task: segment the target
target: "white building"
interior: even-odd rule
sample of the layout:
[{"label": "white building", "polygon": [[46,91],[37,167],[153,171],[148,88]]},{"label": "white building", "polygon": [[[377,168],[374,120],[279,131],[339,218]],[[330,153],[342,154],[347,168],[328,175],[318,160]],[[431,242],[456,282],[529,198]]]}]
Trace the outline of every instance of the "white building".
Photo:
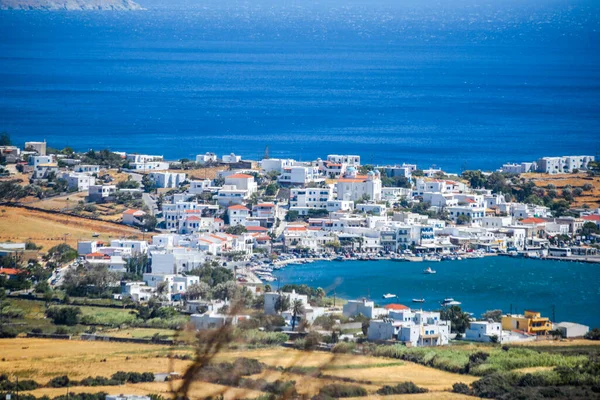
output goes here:
[{"label": "white building", "polygon": [[480,342],[490,342],[492,341],[491,337],[496,337],[498,343],[501,342],[502,336],[502,325],[500,322],[486,321],[471,321],[469,327],[465,333],[465,340]]},{"label": "white building", "polygon": [[257,191],[257,184],[254,179],[254,176],[246,174],[241,173],[237,173],[225,177],[225,185],[234,186],[238,190],[243,190],[247,192],[247,195],[251,195],[253,193]]},{"label": "white building", "polygon": [[582,337],[589,332],[589,327],[584,325],[568,322],[562,322],[554,325],[554,329],[559,330],[563,337],[567,338]]},{"label": "white building", "polygon": [[55,160],[53,155],[39,155],[35,156],[30,156],[28,162],[30,166],[37,167],[38,165],[51,164],[55,163]]},{"label": "white building", "polygon": [[100,169],[99,165],[79,164],[74,166],[74,172],[84,173],[89,174],[95,174],[99,173]]},{"label": "white building", "polygon": [[228,207],[228,211],[227,209],[229,220],[229,226],[235,226],[240,225],[245,226],[247,218],[250,216],[250,210],[242,205],[235,205]]},{"label": "white building", "polygon": [[147,175],[156,185],[159,188],[176,188],[185,182],[186,178],[186,173],[156,172],[152,172]]},{"label": "white building", "polygon": [[295,165],[297,166],[284,167],[282,173],[278,178],[278,182],[283,185],[298,186],[304,186],[310,182],[315,182],[323,179],[320,175],[319,167],[315,166],[307,166]]},{"label": "white building", "polygon": [[79,191],[88,191],[91,185],[95,185],[95,178],[89,175],[81,173],[64,173],[62,178],[65,179],[69,188]]},{"label": "white building", "polygon": [[343,315],[346,317],[354,317],[360,315],[362,315],[371,319],[379,318],[385,316],[387,316],[388,312],[385,308],[376,308],[373,301],[368,301],[364,298],[361,300],[349,300],[343,307]]},{"label": "white building", "polygon": [[130,250],[131,254],[135,255],[140,254],[146,254],[148,251],[148,245],[147,241],[139,240],[114,239],[116,240],[111,240],[110,245],[112,247],[126,249]]},{"label": "white building", "polygon": [[360,165],[360,156],[356,155],[338,155],[332,154],[327,156],[327,161],[332,163],[345,164],[349,166],[355,167],[359,167]]},{"label": "white building", "polygon": [[88,197],[89,201],[94,202],[110,201],[113,198],[117,191],[116,185],[90,185],[88,191]]},{"label": "white building", "polygon": [[197,155],[196,158],[196,163],[201,164],[211,163],[215,163],[218,161],[218,157],[215,153],[207,152],[205,154]]},{"label": "white building", "polygon": [[441,321],[439,312],[433,312],[405,308],[401,309],[389,309],[389,317],[382,320],[375,320],[371,321],[367,337],[370,340],[390,340],[394,338],[401,341],[416,347],[439,346],[448,344],[450,337],[450,321]]},{"label": "white building", "polygon": [[142,225],[143,223],[143,218],[146,214],[144,211],[140,210],[130,209],[126,209],[122,214],[122,220],[123,224],[129,225],[131,226]]},{"label": "white building", "polygon": [[268,159],[263,159],[261,162],[261,168],[262,172],[266,174],[270,172],[276,172],[281,174],[285,168],[295,165],[296,161],[292,159],[283,159],[272,158]]},{"label": "white building", "polygon": [[25,151],[35,151],[38,155],[43,156],[47,155],[46,154],[46,142],[39,142],[32,141],[28,142],[25,142],[24,147]]},{"label": "white building", "polygon": [[537,171],[539,172],[551,174],[567,173],[571,173],[575,170],[587,170],[589,162],[593,162],[596,158],[593,156],[563,156],[561,157],[544,157],[537,160]]},{"label": "white building", "polygon": [[522,174],[526,173],[533,172],[537,169],[537,164],[532,162],[523,162],[519,164],[514,163],[512,164],[504,164],[501,169],[502,172],[512,174]]},{"label": "white building", "polygon": [[194,325],[197,330],[216,329],[228,324],[235,326],[241,321],[249,318],[249,316],[243,315],[237,315],[231,316],[226,314],[222,314],[217,311],[209,312],[203,314],[192,314],[190,317],[190,322]]},{"label": "white building", "polygon": [[194,180],[190,181],[190,186],[188,190],[190,194],[198,195],[203,193],[206,189],[210,187],[210,180],[206,179],[204,180]]},{"label": "white building", "polygon": [[206,253],[187,248],[173,248],[173,249],[157,251],[151,251],[152,269],[152,273],[157,274],[175,275],[190,271],[194,269],[199,268],[203,265],[206,260]]},{"label": "white building", "polygon": [[233,153],[228,154],[230,155],[223,155],[221,159],[222,162],[225,163],[230,164],[239,163],[241,160],[241,156],[238,156]]},{"label": "white building", "polygon": [[296,210],[302,215],[307,215],[309,209],[327,209],[327,205],[329,201],[333,200],[333,190],[329,187],[324,188],[292,188],[290,192],[290,201],[289,199],[290,210]]},{"label": "white building", "polygon": [[353,167],[349,167],[343,179],[338,179],[336,187],[338,199],[355,201],[360,200],[365,196],[370,200],[375,201],[381,201],[382,185],[379,171],[371,171],[365,176],[358,175],[356,169]]},{"label": "white building", "polygon": [[290,308],[296,300],[301,301],[304,306],[308,306],[308,296],[299,294],[294,291],[290,292],[292,293],[284,292],[280,293],[276,292],[269,292],[264,294],[264,313],[267,315],[273,315],[277,314],[275,305],[280,296],[286,296],[289,300]]}]

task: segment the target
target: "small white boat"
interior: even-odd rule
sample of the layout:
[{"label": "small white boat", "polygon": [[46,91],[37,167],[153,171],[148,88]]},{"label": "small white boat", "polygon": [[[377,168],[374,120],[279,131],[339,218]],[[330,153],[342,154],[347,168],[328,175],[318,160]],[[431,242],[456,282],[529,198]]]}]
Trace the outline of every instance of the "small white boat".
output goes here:
[{"label": "small white boat", "polygon": [[446,306],[459,305],[462,303],[457,301],[456,301],[452,298],[445,298],[441,305]]},{"label": "small white boat", "polygon": [[436,271],[431,269],[431,267],[429,267],[423,271],[426,274],[436,274]]},{"label": "small white boat", "polygon": [[385,299],[389,299],[398,297],[397,296],[397,295],[389,293],[388,293],[381,296]]},{"label": "small white boat", "polygon": [[425,301],[425,299],[423,298],[419,299],[412,299],[412,302],[417,303],[424,303]]}]

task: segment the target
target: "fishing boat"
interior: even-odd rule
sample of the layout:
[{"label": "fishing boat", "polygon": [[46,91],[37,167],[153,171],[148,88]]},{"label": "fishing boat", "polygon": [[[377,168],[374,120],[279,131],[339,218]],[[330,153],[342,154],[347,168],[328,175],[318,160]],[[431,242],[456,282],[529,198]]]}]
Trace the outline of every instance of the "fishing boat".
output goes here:
[{"label": "fishing boat", "polygon": [[462,303],[457,301],[456,301],[452,298],[445,298],[443,302],[441,304],[444,306],[460,305]]},{"label": "fishing boat", "polygon": [[398,297],[397,296],[397,295],[389,293],[388,293],[381,296],[385,299],[389,299]]},{"label": "fishing boat", "polygon": [[425,274],[436,274],[436,271],[431,269],[431,267],[429,267],[427,268],[423,271]]},{"label": "fishing boat", "polygon": [[425,301],[425,299],[424,298],[418,299],[414,299],[413,297],[412,302],[417,303],[424,303]]}]

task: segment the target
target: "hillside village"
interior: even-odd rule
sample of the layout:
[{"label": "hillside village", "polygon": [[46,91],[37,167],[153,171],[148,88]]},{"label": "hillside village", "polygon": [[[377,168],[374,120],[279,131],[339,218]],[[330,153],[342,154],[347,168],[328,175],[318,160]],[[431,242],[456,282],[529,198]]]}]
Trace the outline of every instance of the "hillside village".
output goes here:
[{"label": "hillside village", "polygon": [[[538,170],[545,174],[588,172],[591,178],[599,167],[592,156],[543,158],[533,163],[505,164],[499,172],[464,171],[460,176],[437,169],[421,169],[411,164],[379,166],[362,165],[359,155],[332,155],[309,162],[269,158],[256,162],[234,155],[199,154],[195,160],[165,161],[162,156],[103,151],[78,154],[69,149],[52,150],[43,142],[26,142],[24,148],[6,145],[0,148],[5,166],[1,194],[6,202],[34,207],[51,199],[78,196],[71,206],[52,211],[102,220],[98,208],[119,206],[120,217],[108,220],[138,228],[147,239],[113,238],[107,243],[90,237],[77,243],[77,258],[65,268],[54,271],[49,279],[52,285],[59,286],[70,270],[84,267],[101,268],[123,277],[121,292],[113,296],[144,303],[154,298],[192,310],[207,310],[191,318],[199,329],[223,324],[230,316],[220,312],[232,297],[227,295],[212,304],[202,300],[199,276],[191,274],[209,264],[233,271],[237,283],[253,297],[276,284],[273,269],[314,260],[390,259],[417,262],[503,255],[600,261],[597,255],[600,209],[596,207],[570,208],[570,200],[596,189],[589,183],[576,188],[563,188],[560,194],[550,186],[542,188],[518,175]],[[431,323],[433,329],[420,336],[439,335],[429,343],[407,331],[407,341],[415,344],[447,344],[451,333],[438,314],[395,314],[398,310],[375,313],[372,309],[346,313],[348,317],[363,315],[382,317],[380,332],[375,334],[375,323],[367,336],[381,340],[404,337],[401,320],[421,325]],[[283,295],[291,300],[286,310],[280,309],[289,327],[302,319],[290,312],[294,299],[303,304],[303,319],[310,324],[328,312],[324,307],[312,308],[305,293],[265,293],[265,314],[273,314],[275,301]],[[7,253],[25,250],[26,243],[2,245]],[[200,173],[210,171],[212,178],[199,178]],[[484,328],[486,332],[501,329],[496,325]],[[10,276],[11,269],[3,269],[4,275]]]},{"label": "hillside village", "polygon": [[[531,343],[540,339],[596,337],[598,332],[575,322],[557,322],[538,312],[504,313],[496,309],[476,317],[461,310],[460,302],[447,298],[437,309],[426,311],[416,298],[412,306],[395,303],[380,306],[370,299],[337,300],[334,291],[279,283],[275,271],[324,259],[332,262],[390,260],[402,262],[444,261],[501,256],[600,262],[599,164],[591,157],[542,158],[534,163],[508,164],[497,172],[464,171],[459,176],[436,168],[419,169],[417,165],[362,165],[360,155],[331,155],[309,162],[270,158],[255,162],[236,155],[199,154],[195,160],[165,161],[162,156],[91,150],[86,153],[49,149],[45,142],[27,142],[23,148],[6,144],[0,148],[3,165],[0,186],[4,218],[20,212],[67,218],[66,226],[78,226],[90,221],[110,228],[109,234],[91,231],[74,239],[49,237],[30,235],[15,238],[8,227],[1,233],[10,239],[0,243],[3,337],[27,334],[32,337],[108,339],[127,327],[159,330],[151,337],[137,339],[150,343],[175,343],[162,333],[189,327],[200,333],[231,326],[248,332],[277,331],[287,335],[261,339],[276,344],[290,343],[295,348],[333,350],[341,343],[352,343],[351,351],[368,351],[364,343],[401,344],[410,348],[446,346],[459,340],[493,344]],[[545,179],[567,177],[585,182],[577,187],[542,185],[530,174],[538,174]],[[43,323],[28,308],[32,304],[45,309]],[[21,218],[19,233],[30,224]]]}]

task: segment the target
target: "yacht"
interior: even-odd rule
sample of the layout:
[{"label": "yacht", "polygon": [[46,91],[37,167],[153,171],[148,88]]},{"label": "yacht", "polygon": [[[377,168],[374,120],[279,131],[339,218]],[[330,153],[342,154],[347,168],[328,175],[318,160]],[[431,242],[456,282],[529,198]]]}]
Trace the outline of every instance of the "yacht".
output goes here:
[{"label": "yacht", "polygon": [[413,297],[412,302],[417,303],[424,303],[425,301],[425,299],[424,298],[418,299],[414,299]]},{"label": "yacht", "polygon": [[456,301],[452,298],[445,298],[442,303],[443,306],[446,306],[459,305],[462,303],[457,301]]},{"label": "yacht", "polygon": [[388,293],[381,296],[385,299],[389,299],[398,297],[397,296],[397,295],[389,293]]},{"label": "yacht", "polygon": [[436,274],[436,271],[431,269],[431,267],[429,267],[423,271],[426,274]]}]

